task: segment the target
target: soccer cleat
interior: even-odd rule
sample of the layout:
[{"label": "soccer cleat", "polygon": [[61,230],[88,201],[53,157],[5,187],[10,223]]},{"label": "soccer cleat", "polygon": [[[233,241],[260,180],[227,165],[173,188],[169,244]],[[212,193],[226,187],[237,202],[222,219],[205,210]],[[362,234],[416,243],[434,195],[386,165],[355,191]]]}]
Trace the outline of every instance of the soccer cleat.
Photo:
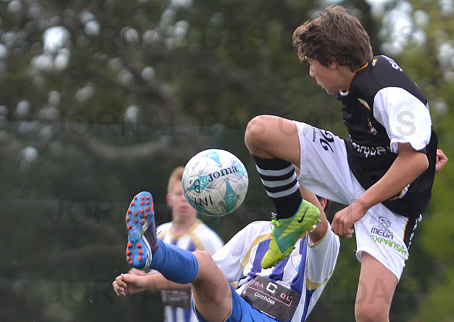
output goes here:
[{"label": "soccer cleat", "polygon": [[318,208],[312,204],[304,200],[303,200],[298,210],[292,217],[277,220],[272,218],[272,224],[275,226],[272,232],[272,237],[270,242],[269,249],[262,260],[261,264],[263,268],[270,268],[287,257],[295,247],[296,242],[308,231],[312,231],[320,222],[320,212]]},{"label": "soccer cleat", "polygon": [[153,197],[149,192],[143,191],[136,195],[131,202],[127,211],[125,220],[128,234],[128,241],[126,251],[126,257],[128,264],[135,268],[149,267],[152,259],[152,256],[158,245],[158,241],[156,235],[156,230],[154,218],[154,210]]}]

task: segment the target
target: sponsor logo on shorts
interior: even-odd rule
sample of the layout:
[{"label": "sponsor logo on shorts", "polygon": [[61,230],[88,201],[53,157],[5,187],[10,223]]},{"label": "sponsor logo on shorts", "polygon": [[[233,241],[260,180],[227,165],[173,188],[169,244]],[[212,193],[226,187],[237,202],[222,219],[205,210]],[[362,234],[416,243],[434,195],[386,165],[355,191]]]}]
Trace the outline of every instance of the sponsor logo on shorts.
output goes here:
[{"label": "sponsor logo on shorts", "polygon": [[391,222],[387,218],[383,217],[379,217],[379,224],[372,227],[370,232],[374,242],[393,248],[404,256],[407,256],[408,253],[405,246],[399,244],[393,241],[394,237],[393,232],[390,231],[389,227],[391,226]]},{"label": "sponsor logo on shorts", "polygon": [[390,225],[391,227],[391,223],[387,218],[379,216],[379,225],[377,226],[372,227],[371,232],[372,235],[376,235],[385,238],[392,240],[393,240],[393,234],[389,229]]}]

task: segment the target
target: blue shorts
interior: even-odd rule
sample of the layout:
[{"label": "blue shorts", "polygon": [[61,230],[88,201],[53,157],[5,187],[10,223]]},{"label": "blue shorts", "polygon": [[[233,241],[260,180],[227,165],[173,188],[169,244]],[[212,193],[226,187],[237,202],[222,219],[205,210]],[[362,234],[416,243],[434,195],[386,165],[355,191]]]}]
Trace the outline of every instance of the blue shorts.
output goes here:
[{"label": "blue shorts", "polygon": [[[236,292],[232,286],[230,286],[231,290],[232,298],[232,310],[231,315],[224,322],[239,322],[243,321],[258,322],[276,322],[276,320],[262,313],[254,308],[248,303],[240,296]],[[200,315],[195,308],[193,301],[191,301],[192,307],[197,317],[200,322],[206,322]]]}]

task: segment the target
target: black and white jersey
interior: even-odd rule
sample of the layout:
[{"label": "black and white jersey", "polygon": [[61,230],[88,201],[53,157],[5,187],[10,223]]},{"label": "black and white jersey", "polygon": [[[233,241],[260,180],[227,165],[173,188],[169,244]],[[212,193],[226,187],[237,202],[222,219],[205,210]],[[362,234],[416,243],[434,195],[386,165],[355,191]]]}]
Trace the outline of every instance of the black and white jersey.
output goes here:
[{"label": "black and white jersey", "polygon": [[426,153],[430,166],[425,172],[396,196],[389,200],[383,202],[390,210],[407,217],[417,217],[427,208],[430,198],[435,171],[437,140],[436,134],[433,132],[427,100],[418,87],[403,71],[395,61],[385,56],[377,56],[356,73],[348,92],[341,92],[337,96],[343,103],[342,115],[350,136],[346,142],[350,167],[353,173],[362,186],[367,189],[380,179],[387,171],[397,156],[397,149],[398,143],[408,143],[416,150]]}]

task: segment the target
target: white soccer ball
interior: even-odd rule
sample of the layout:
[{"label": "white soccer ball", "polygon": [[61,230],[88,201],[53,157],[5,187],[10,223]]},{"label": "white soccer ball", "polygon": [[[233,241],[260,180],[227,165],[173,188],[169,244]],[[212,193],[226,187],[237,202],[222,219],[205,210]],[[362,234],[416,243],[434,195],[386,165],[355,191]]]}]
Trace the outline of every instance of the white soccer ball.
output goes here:
[{"label": "white soccer ball", "polygon": [[206,215],[219,216],[228,214],[240,206],[244,200],[248,189],[248,176],[247,171],[243,163],[234,155],[227,151],[219,149],[209,149],[198,153],[189,160],[185,167],[182,179],[183,183],[183,188],[185,196],[191,205],[198,211]]}]

